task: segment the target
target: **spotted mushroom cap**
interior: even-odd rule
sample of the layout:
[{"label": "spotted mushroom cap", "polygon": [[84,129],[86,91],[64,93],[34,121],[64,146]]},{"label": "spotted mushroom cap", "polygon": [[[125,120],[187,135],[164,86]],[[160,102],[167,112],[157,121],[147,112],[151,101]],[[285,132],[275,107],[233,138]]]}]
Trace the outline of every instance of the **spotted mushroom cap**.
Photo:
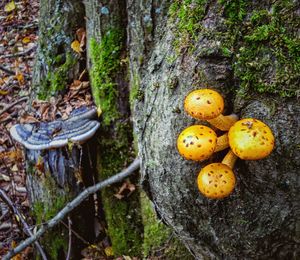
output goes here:
[{"label": "spotted mushroom cap", "polygon": [[179,135],[177,141],[177,148],[181,156],[189,160],[202,161],[208,159],[213,153],[216,147],[217,141],[217,136],[215,132],[210,128],[206,126],[202,125],[193,125],[183,130]]},{"label": "spotted mushroom cap", "polygon": [[197,181],[198,187],[201,193],[205,196],[212,199],[220,199],[228,196],[233,190],[235,186],[236,180],[235,176],[231,168],[225,164],[219,163],[213,163],[203,167],[198,176]]},{"label": "spotted mushroom cap", "polygon": [[217,92],[211,89],[198,89],[200,90],[195,90],[189,93],[186,97],[184,103],[184,108],[187,113],[194,118],[202,120],[207,120],[212,119],[217,117],[223,112],[224,106],[224,101],[222,96]]},{"label": "spotted mushroom cap", "polygon": [[272,151],[274,147],[274,142],[275,142],[273,134],[270,128],[264,123],[259,120],[251,118],[247,118],[238,121],[231,127],[228,134],[229,140],[229,144],[233,152],[240,158],[246,160],[255,160],[262,159],[268,156]]}]

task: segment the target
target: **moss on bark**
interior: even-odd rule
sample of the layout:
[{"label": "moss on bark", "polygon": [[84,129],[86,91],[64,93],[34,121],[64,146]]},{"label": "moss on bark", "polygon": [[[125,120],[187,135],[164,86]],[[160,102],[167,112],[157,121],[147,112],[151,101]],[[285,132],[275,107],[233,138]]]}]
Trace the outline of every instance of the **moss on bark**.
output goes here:
[{"label": "moss on bark", "polygon": [[[127,116],[128,111],[120,111],[120,91],[120,87],[116,79],[118,74],[125,72],[121,64],[124,39],[124,32],[120,29],[114,28],[107,31],[99,43],[94,39],[91,40],[90,49],[92,66],[90,76],[92,84],[93,97],[97,106],[101,108],[102,114],[101,138],[98,139],[99,147],[99,154],[98,168],[100,172],[101,178],[106,178],[111,176],[122,170],[130,161],[134,157],[132,146],[132,127],[128,120],[123,121]],[[142,225],[138,192],[135,192],[127,199],[118,200],[114,195],[118,190],[117,186],[102,190],[102,198],[108,229],[108,233],[111,240],[114,254],[116,256],[124,255],[137,256],[141,256]],[[130,101],[129,100],[121,100],[124,104]],[[137,182],[136,178],[132,178],[133,183]]]},{"label": "moss on bark", "polygon": [[195,49],[197,43],[201,38],[205,37],[218,43],[215,49],[211,45],[206,51],[203,47],[201,55],[209,55],[214,52],[221,56],[226,57],[231,60],[234,76],[238,81],[238,86],[235,86],[237,92],[244,97],[253,92],[274,94],[284,97],[298,96],[298,88],[300,81],[300,41],[297,29],[300,25],[299,19],[296,18],[297,14],[297,3],[291,0],[277,1],[268,4],[260,3],[254,3],[243,0],[219,0],[216,11],[225,19],[217,27],[213,25],[213,29],[203,27],[202,19],[205,15],[206,1],[190,0],[184,1],[176,1],[171,5],[169,10],[170,20],[176,23],[176,27],[174,45],[177,51],[186,48],[192,53]]}]

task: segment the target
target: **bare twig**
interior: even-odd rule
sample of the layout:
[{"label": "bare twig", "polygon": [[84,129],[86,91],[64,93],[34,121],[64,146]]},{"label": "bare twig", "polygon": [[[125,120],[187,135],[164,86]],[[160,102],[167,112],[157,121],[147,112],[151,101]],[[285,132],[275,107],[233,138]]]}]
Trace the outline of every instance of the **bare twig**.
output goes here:
[{"label": "bare twig", "polygon": [[[8,69],[1,65],[0,66],[0,70],[1,70],[10,75],[14,75],[17,74],[13,71]],[[28,79],[31,79],[31,76],[29,74],[23,73],[24,77]]]},{"label": "bare twig", "polygon": [[72,223],[69,215],[68,217],[68,223],[69,237],[68,250],[66,258],[66,260],[70,260],[71,251],[72,241],[72,231],[71,227]]},{"label": "bare twig", "polygon": [[22,52],[15,53],[11,54],[3,55],[0,56],[0,59],[4,58],[8,58],[17,57],[24,56],[28,54],[32,51],[36,49],[37,45],[33,45],[32,47]]},{"label": "bare twig", "polygon": [[108,186],[120,181],[129,176],[133,174],[140,166],[140,161],[137,157],[128,167],[119,173],[93,186],[89,187],[82,192],[70,202],[51,219],[46,223],[32,236],[28,238],[21,243],[15,248],[8,252],[3,258],[3,260],[8,260],[25,249],[27,247],[39,238],[48,230],[52,228],[58,224],[63,218],[75,208],[83,201],[91,195],[96,192]]},{"label": "bare twig", "polygon": [[0,115],[1,115],[8,110],[17,104],[23,101],[25,101],[29,98],[27,97],[23,97],[18,100],[12,103],[7,105],[2,103],[0,105],[1,106],[4,108],[0,111]]},{"label": "bare twig", "polygon": [[[27,235],[32,236],[33,236],[33,233],[31,231],[29,226],[25,220],[23,216],[19,211],[14,205],[13,203],[4,191],[0,188],[0,196],[2,200],[6,203],[15,215],[17,215],[20,220],[20,221],[24,227],[24,230]],[[47,260],[47,258],[40,244],[36,241],[34,242],[43,259],[46,260]]]},{"label": "bare twig", "polygon": [[[71,231],[73,234],[74,235],[82,242],[88,246],[91,244],[87,241],[75,231],[71,228]],[[64,221],[59,222],[66,227],[68,230],[69,226],[65,223],[64,222]]]},{"label": "bare twig", "polygon": [[1,65],[0,66],[0,70],[1,70],[10,75],[15,75],[15,72],[8,69]]}]

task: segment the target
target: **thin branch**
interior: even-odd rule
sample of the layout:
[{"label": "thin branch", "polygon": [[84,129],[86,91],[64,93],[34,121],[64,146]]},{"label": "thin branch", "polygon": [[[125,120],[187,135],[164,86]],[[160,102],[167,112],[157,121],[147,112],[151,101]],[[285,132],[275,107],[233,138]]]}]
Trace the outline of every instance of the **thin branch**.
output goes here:
[{"label": "thin branch", "polygon": [[0,106],[5,107],[0,111],[0,115],[1,115],[8,110],[17,104],[23,101],[28,100],[28,97],[23,97],[18,100],[8,105],[2,104],[1,102]]},{"label": "thin branch", "polygon": [[[17,74],[13,71],[8,69],[1,65],[0,66],[0,70],[1,70],[10,75],[14,75]],[[23,73],[24,77],[28,79],[31,79],[31,76],[29,74]]]},{"label": "thin branch", "polygon": [[66,258],[66,260],[70,260],[71,253],[72,239],[72,231],[71,227],[72,223],[69,215],[68,217],[68,223],[69,237],[68,250]]},{"label": "thin branch", "polygon": [[37,45],[33,45],[32,47],[22,52],[15,53],[11,54],[3,55],[0,56],[0,59],[4,58],[8,58],[17,57],[24,56],[28,54],[32,51],[36,49]]},{"label": "thin branch", "polygon": [[[11,200],[4,191],[0,188],[0,196],[2,200],[6,203],[15,215],[17,215],[21,222],[24,227],[24,229],[25,233],[29,236],[33,236],[33,234],[31,231],[29,226],[25,220],[23,216],[15,206]],[[35,241],[34,243],[41,255],[44,260],[47,260],[47,258],[39,242]]]},{"label": "thin branch", "polygon": [[52,228],[58,224],[63,218],[75,208],[83,201],[91,195],[96,192],[108,186],[118,182],[131,175],[140,167],[140,161],[137,157],[128,167],[119,173],[93,186],[89,187],[83,191],[63,208],[63,209],[58,212],[58,214],[51,219],[46,223],[32,236],[28,238],[21,243],[15,248],[8,252],[3,258],[3,260],[8,260],[25,249],[27,247],[39,238],[48,230]]},{"label": "thin branch", "polygon": [[10,75],[15,75],[15,72],[8,69],[1,65],[0,66],[0,70],[1,70]]},{"label": "thin branch", "polygon": [[[75,231],[71,228],[71,232],[80,240],[85,244],[88,246],[91,244],[87,241]],[[67,229],[69,228],[67,224],[65,223],[64,222],[64,221],[59,222],[67,228]]]}]

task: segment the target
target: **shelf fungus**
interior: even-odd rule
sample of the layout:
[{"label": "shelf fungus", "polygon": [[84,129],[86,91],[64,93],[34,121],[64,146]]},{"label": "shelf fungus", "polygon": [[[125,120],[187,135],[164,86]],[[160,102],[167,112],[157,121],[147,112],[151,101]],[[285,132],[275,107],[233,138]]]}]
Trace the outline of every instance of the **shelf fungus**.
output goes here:
[{"label": "shelf fungus", "polygon": [[98,121],[92,119],[96,117],[96,109],[92,108],[82,107],[73,111],[68,119],[64,120],[58,120],[51,122],[42,122],[26,124],[19,124],[15,125],[10,129],[10,133],[13,139],[20,143],[30,150],[40,150],[57,148],[65,146],[70,142],[79,143],[84,143],[95,134],[100,125]]}]

